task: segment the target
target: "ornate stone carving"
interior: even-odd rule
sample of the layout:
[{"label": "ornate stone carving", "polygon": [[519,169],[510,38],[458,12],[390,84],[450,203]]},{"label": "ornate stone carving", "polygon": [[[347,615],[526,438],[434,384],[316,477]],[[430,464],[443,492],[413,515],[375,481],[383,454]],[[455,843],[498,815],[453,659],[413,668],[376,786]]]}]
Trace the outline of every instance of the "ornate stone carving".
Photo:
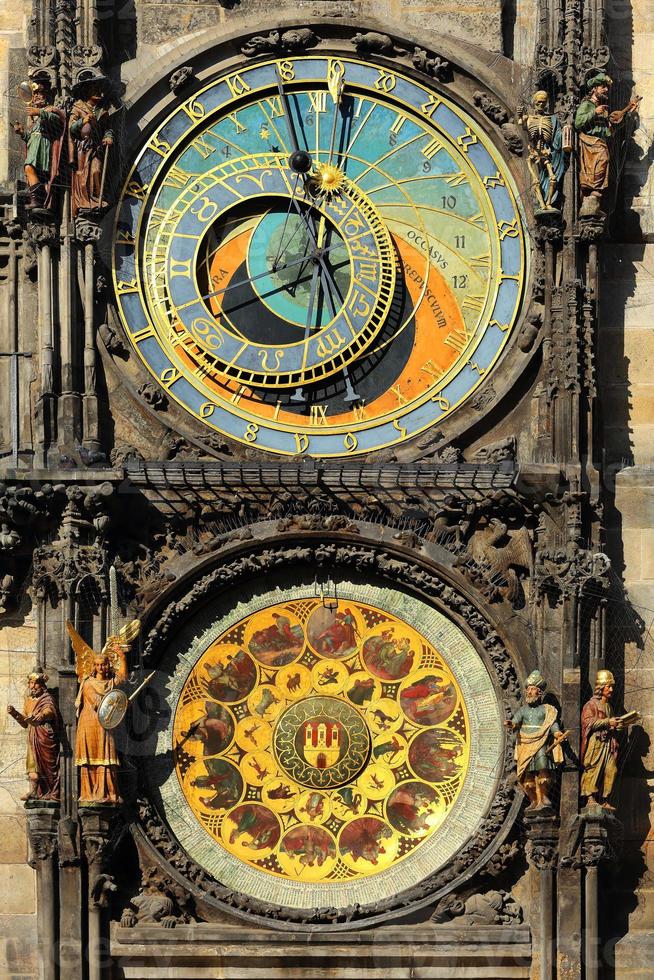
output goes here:
[{"label": "ornate stone carving", "polygon": [[168,398],[160,388],[151,382],[143,382],[138,389],[138,395],[156,411],[166,411],[168,407]]},{"label": "ornate stone carving", "polygon": [[285,31],[273,30],[266,35],[256,35],[250,38],[240,49],[242,54],[248,57],[255,57],[261,54],[272,52],[277,53],[296,54],[316,46],[320,40],[311,28],[293,28]]},{"label": "ornate stone carving", "polygon": [[495,464],[505,461],[516,461],[517,446],[516,437],[512,435],[490,443],[472,453],[471,460],[475,462],[490,463]]},{"label": "ornate stone carving", "polygon": [[462,926],[483,926],[513,924],[520,924],[523,919],[522,907],[509,892],[502,890],[491,890],[483,894],[472,895],[465,900],[455,895],[448,895],[439,902],[431,917],[431,921],[440,924],[454,920]]},{"label": "ornate stone carving", "polygon": [[150,867],[143,871],[142,882],[139,892],[123,910],[120,921],[121,928],[132,928],[138,924],[159,925],[165,928],[173,928],[179,923],[187,923],[194,921],[193,902],[187,891],[171,877],[158,868]]},{"label": "ornate stone carving", "polygon": [[190,66],[182,66],[169,76],[169,88],[173,94],[178,95],[188,86],[194,75],[194,69]]},{"label": "ornate stone carving", "polygon": [[115,357],[119,357],[126,361],[130,356],[129,351],[117,329],[105,321],[98,326],[98,334],[108,352]]},{"label": "ornate stone carving", "polygon": [[415,47],[411,59],[414,67],[428,76],[437,80],[442,81],[452,76],[452,70],[449,62],[437,55],[431,54],[424,49],[419,47]]},{"label": "ornate stone carving", "polygon": [[516,155],[522,155],[524,148],[524,144],[520,130],[510,119],[509,113],[505,106],[488,93],[482,90],[478,90],[473,93],[473,101],[487,117],[497,125],[508,149]]},{"label": "ornate stone carving", "polygon": [[364,57],[370,55],[381,55],[389,57],[395,57],[404,53],[402,49],[397,48],[390,36],[378,32],[370,31],[371,32],[357,33],[352,37],[351,42],[356,49],[357,54]]},{"label": "ornate stone carving", "polygon": [[547,839],[534,839],[528,841],[526,847],[526,854],[528,862],[539,870],[553,870],[557,867],[558,861],[558,847],[554,841]]},{"label": "ornate stone carving", "polygon": [[75,220],[75,232],[77,240],[83,244],[94,243],[100,240],[102,233],[102,228],[98,223],[86,217],[82,217],[78,215]]}]

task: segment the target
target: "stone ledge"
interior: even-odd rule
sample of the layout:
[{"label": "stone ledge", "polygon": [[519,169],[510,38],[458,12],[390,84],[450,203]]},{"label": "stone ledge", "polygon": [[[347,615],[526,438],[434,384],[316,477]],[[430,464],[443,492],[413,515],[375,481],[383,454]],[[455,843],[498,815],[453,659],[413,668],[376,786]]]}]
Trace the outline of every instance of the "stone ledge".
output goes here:
[{"label": "stone ledge", "polygon": [[528,978],[531,959],[531,938],[528,926],[468,927],[425,923],[418,926],[392,926],[377,930],[338,932],[285,932],[237,926],[202,924],[166,930],[156,926],[143,926],[128,930],[115,925],[111,937],[111,953],[124,978],[215,978],[219,980],[250,980],[282,978],[286,980],[312,980],[318,975],[339,980],[409,980],[451,978]]}]

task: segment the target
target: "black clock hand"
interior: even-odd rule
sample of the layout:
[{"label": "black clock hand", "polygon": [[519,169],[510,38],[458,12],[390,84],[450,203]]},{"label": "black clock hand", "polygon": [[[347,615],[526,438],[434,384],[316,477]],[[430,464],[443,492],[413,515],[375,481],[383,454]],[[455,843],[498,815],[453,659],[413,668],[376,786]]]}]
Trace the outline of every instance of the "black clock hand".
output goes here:
[{"label": "black clock hand", "polygon": [[[218,290],[203,295],[199,297],[200,301],[216,297],[230,290],[253,282],[259,279],[269,276],[275,271],[280,271],[298,266],[306,262],[306,256],[299,258],[280,266],[276,269],[260,273],[255,276],[249,277],[234,283],[230,283],[226,286]],[[339,242],[322,251],[323,256],[335,249],[343,246],[343,242]],[[176,309],[181,310],[191,306],[198,301],[198,297],[186,303],[177,306]]]}]

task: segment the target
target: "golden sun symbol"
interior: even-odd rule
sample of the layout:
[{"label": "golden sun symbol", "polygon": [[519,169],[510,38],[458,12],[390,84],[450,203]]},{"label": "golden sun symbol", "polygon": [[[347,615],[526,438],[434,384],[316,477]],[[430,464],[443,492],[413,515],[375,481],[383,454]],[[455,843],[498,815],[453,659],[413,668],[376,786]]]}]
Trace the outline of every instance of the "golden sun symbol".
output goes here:
[{"label": "golden sun symbol", "polygon": [[345,175],[337,166],[327,163],[318,163],[316,167],[316,182],[318,185],[319,191],[326,195],[330,195],[339,192],[345,181]]}]

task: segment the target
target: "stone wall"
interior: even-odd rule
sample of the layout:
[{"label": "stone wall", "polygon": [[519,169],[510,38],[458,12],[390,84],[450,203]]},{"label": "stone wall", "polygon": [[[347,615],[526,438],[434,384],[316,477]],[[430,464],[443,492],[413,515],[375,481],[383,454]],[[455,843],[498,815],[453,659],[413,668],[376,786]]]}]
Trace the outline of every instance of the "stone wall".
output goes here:
[{"label": "stone wall", "polygon": [[34,666],[36,645],[36,623],[29,617],[22,616],[14,622],[10,620],[0,631],[0,978],[36,976],[37,965],[34,943],[36,924],[35,874],[28,864],[28,845],[25,812],[19,797],[26,791],[25,759],[26,745],[25,731],[7,714],[7,705],[11,703],[22,710],[26,689],[26,676]]},{"label": "stone wall", "polygon": [[25,77],[26,60],[25,56],[27,20],[31,13],[31,0],[16,0],[0,4],[0,184],[8,179],[19,168],[22,157],[22,144],[14,134],[10,123],[16,118],[22,118],[21,107],[15,94],[16,85]]}]

